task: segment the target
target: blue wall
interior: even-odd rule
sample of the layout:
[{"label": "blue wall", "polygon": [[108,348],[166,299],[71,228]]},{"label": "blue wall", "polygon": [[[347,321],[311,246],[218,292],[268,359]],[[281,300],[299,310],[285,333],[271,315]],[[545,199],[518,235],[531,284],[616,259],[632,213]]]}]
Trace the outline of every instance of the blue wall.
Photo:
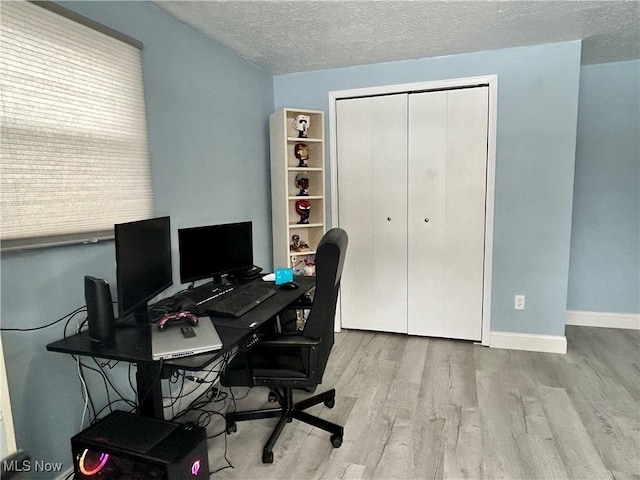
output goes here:
[{"label": "blue wall", "polygon": [[[144,42],[142,56],[150,148],[157,215],[171,215],[174,234],[174,282],[179,279],[175,235],[178,227],[246,220],[253,220],[256,263],[271,268],[271,250],[268,116],[273,110],[273,81],[271,75],[242,59],[231,51],[172,18],[149,2],[63,2],[64,6]],[[2,332],[18,445],[29,450],[36,460],[65,462],[65,469],[71,465],[69,437],[79,431],[82,408],[79,382],[75,373],[75,364],[70,356],[46,352],[45,345],[62,337],[62,325],[31,333]],[[62,247],[2,255],[1,315],[3,327],[33,327],[49,323],[83,304],[83,276],[89,274],[105,278],[115,284],[115,261],[113,241],[95,245]],[[125,395],[133,396],[127,378],[128,368],[123,364],[115,368],[116,383]],[[96,380],[95,393],[105,390]],[[106,398],[98,398],[97,403],[104,405]]]},{"label": "blue wall", "polygon": [[[638,312],[638,62],[580,67],[580,42],[571,42],[273,77],[179,22],[148,2],[63,2],[67,7],[145,42],[142,56],[154,187],[158,215],[171,215],[175,234],[178,227],[241,220],[254,220],[256,263],[271,268],[271,243],[268,150],[268,115],[280,105],[328,110],[328,91],[490,74],[499,75],[499,94],[492,330],[563,335],[565,309]],[[79,383],[70,356],[45,352],[45,344],[62,337],[62,325],[35,333],[2,333],[19,446],[29,449],[37,460],[70,462],[69,438],[79,430],[82,409]],[[1,315],[3,327],[44,325],[83,304],[82,277],[90,273],[115,283],[114,253],[112,241],[96,245],[63,247],[2,255]],[[129,395],[126,366],[115,367],[118,387]],[[575,197],[573,188],[579,77],[581,72],[578,136]],[[527,294],[527,311],[513,311],[513,294]],[[178,258],[174,248],[174,277],[177,278]],[[571,202],[575,202],[571,240]],[[573,249],[569,268],[569,243]]]},{"label": "blue wall", "polygon": [[640,60],[625,62],[585,66],[581,70],[573,220],[569,285],[568,310],[624,313],[640,313],[640,97]]},{"label": "blue wall", "polygon": [[[277,76],[274,81],[276,107],[304,107],[328,111],[328,95],[329,91],[494,74],[498,74],[498,117],[491,330],[564,336],[568,274],[581,45],[579,41],[508,49],[409,61],[397,62]],[[514,294],[526,294],[526,311],[514,311]]]}]

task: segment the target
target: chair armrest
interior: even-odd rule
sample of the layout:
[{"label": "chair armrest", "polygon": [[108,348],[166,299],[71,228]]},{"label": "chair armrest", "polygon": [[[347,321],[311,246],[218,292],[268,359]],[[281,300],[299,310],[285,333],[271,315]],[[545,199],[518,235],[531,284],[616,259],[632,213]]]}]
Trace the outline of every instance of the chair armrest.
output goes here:
[{"label": "chair armrest", "polygon": [[310,297],[304,296],[298,299],[287,306],[287,309],[309,309],[313,306],[313,301]]},{"label": "chair armrest", "polygon": [[[278,335],[271,335],[264,338],[256,344],[256,348],[263,349],[265,354],[268,355],[270,349],[283,350],[291,348],[298,352],[302,360],[308,375],[305,384],[309,382],[319,383],[318,377],[319,345],[322,343],[321,338],[314,338],[293,334],[282,334]],[[256,384],[261,384],[259,378],[252,375]]]},{"label": "chair armrest", "polygon": [[260,342],[255,346],[264,347],[274,347],[278,348],[285,347],[303,347],[310,348],[318,345],[322,342],[320,338],[312,338],[299,335],[271,335],[260,340]]}]

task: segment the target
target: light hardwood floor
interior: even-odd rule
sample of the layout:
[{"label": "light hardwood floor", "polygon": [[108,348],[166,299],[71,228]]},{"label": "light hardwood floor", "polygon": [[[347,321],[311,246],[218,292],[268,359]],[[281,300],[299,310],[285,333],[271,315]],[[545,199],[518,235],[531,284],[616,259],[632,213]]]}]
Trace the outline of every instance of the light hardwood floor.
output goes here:
[{"label": "light hardwood floor", "polygon": [[[469,342],[360,331],[344,331],[336,335],[336,342],[320,391],[336,386],[336,408],[316,407],[310,412],[345,426],[343,447],[332,449],[327,433],[296,421],[287,425],[274,449],[274,464],[261,464],[261,449],[275,423],[273,419],[239,423],[235,434],[209,440],[211,471],[224,466],[225,443],[227,459],[234,465],[211,476],[216,479],[484,479],[640,479],[640,331],[567,326],[568,353],[563,355],[491,349]],[[268,390],[258,387],[237,403],[239,411],[265,404]],[[222,431],[222,419],[209,425],[210,433]],[[235,396],[243,396],[248,390],[235,388]],[[310,395],[300,391],[298,398]]]}]

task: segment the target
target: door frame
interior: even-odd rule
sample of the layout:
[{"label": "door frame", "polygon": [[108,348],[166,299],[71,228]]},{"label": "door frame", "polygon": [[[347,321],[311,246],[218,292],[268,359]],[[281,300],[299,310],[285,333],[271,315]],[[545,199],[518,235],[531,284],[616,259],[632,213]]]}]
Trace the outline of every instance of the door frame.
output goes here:
[{"label": "door frame", "polygon": [[[490,346],[491,294],[492,288],[493,246],[495,195],[496,146],[497,138],[497,95],[498,79],[497,75],[487,75],[423,82],[380,86],[334,91],[329,91],[329,135],[331,211],[331,225],[340,227],[339,209],[337,142],[337,133],[336,102],[341,99],[407,93],[413,93],[481,86],[489,86],[488,116],[487,161],[484,260],[482,334],[481,345]],[[335,331],[339,331],[341,327],[341,313],[339,301],[336,311]]]}]

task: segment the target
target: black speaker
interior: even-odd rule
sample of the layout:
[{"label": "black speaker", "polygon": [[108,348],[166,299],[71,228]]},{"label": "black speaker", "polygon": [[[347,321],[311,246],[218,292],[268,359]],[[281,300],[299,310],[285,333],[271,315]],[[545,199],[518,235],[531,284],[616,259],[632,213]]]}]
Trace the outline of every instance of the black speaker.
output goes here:
[{"label": "black speaker", "polygon": [[87,309],[87,316],[89,336],[91,340],[104,346],[108,346],[113,344],[115,340],[115,322],[111,294],[108,282],[106,280],[89,276],[85,276],[85,298]]}]

